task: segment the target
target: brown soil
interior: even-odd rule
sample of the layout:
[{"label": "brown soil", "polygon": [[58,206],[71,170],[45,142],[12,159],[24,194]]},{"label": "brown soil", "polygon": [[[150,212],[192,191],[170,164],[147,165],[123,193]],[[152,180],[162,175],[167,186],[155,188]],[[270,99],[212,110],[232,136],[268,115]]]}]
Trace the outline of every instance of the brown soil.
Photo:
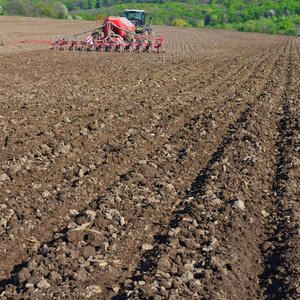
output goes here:
[{"label": "brown soil", "polygon": [[[300,41],[298,37],[292,37],[184,28],[155,27],[155,32],[166,37],[166,53],[112,53],[51,51],[48,45],[24,44],[0,47],[0,112],[1,135],[0,140],[0,299],[300,299],[300,236],[299,228],[300,146],[299,117]],[[0,17],[1,38],[5,44],[26,39],[42,39],[51,40],[95,27],[93,22]]]}]

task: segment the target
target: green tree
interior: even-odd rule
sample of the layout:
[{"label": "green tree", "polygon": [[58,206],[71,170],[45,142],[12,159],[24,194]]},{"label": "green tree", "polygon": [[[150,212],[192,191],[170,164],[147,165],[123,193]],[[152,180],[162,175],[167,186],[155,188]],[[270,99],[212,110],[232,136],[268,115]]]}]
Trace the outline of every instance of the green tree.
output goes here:
[{"label": "green tree", "polygon": [[82,17],[77,15],[76,15],[72,17],[74,18],[72,19],[77,20],[82,20]]},{"label": "green tree", "polygon": [[185,20],[176,18],[172,23],[172,26],[181,27],[183,27],[187,25],[187,22]]},{"label": "green tree", "polygon": [[160,17],[155,17],[155,15],[152,19],[152,24],[156,25],[160,25],[164,26],[166,24],[162,21],[164,20]]},{"label": "green tree", "polygon": [[19,0],[10,0],[4,7],[8,14],[15,15],[27,16],[28,12],[26,6],[23,1]]},{"label": "green tree", "polygon": [[88,0],[88,5],[90,9],[91,9],[95,8],[97,4],[97,0]]},{"label": "green tree", "polygon": [[255,30],[256,25],[254,20],[248,20],[245,24],[244,22],[243,30],[247,32],[254,32]]},{"label": "green tree", "polygon": [[211,14],[213,15],[209,15],[209,21],[207,25],[214,26],[218,24],[219,23],[218,20],[218,16],[215,14]]},{"label": "green tree", "polygon": [[162,18],[163,23],[168,26],[171,25],[172,21],[170,20],[170,16],[166,15],[165,14]]},{"label": "green tree", "polygon": [[226,13],[223,13],[222,20],[222,24],[228,23],[228,17]]},{"label": "green tree", "polygon": [[49,18],[56,18],[57,16],[54,11],[52,7],[50,5],[46,5],[42,10],[42,15]]},{"label": "green tree", "polygon": [[85,10],[89,8],[89,0],[82,0],[79,2],[81,2],[80,6],[82,10],[83,9]]},{"label": "green tree", "polygon": [[60,3],[54,3],[52,6],[55,14],[56,14],[59,19],[65,19],[67,14],[68,14],[68,10],[66,6],[64,4]]},{"label": "green tree", "polygon": [[279,29],[282,30],[290,30],[295,28],[294,22],[293,24],[290,20],[286,20],[284,21],[279,23]]},{"label": "green tree", "polygon": [[233,23],[243,23],[243,21],[242,17],[241,17],[237,15],[238,16],[235,16],[234,20],[233,18]]},{"label": "green tree", "polygon": [[176,0],[111,0],[0,0],[0,4],[3,9],[0,13],[10,15],[16,15],[57,18],[65,18],[69,14],[75,15],[81,11],[80,16],[87,20],[95,20],[95,17],[98,12],[95,8],[99,9],[103,15],[118,15],[123,12],[124,8],[144,9],[153,15],[152,24],[158,25],[190,26],[197,27],[209,26],[215,28],[221,28],[231,30],[237,30],[254,31],[267,33],[292,34],[299,34],[300,30],[295,28],[295,24],[300,24],[300,0],[203,0],[199,1],[191,0],[185,0],[181,3]]},{"label": "green tree", "polygon": [[276,27],[275,22],[274,24],[275,19],[268,19],[270,18],[261,17],[257,22],[257,27],[261,28],[260,29],[260,32],[265,33],[276,33]]},{"label": "green tree", "polygon": [[204,20],[201,19],[196,22],[196,27],[199,28],[204,28]]}]

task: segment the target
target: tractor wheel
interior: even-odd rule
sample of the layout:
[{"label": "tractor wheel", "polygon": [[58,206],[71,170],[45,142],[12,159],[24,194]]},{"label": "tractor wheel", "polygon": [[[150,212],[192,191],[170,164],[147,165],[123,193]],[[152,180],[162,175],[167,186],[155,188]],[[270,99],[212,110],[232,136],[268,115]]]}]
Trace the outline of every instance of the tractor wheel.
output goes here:
[{"label": "tractor wheel", "polygon": [[99,40],[100,36],[101,38],[101,33],[99,29],[95,29],[92,34],[94,40]]},{"label": "tractor wheel", "polygon": [[135,34],[131,33],[128,33],[126,37],[126,39],[128,43],[132,43],[133,39],[134,41]]}]

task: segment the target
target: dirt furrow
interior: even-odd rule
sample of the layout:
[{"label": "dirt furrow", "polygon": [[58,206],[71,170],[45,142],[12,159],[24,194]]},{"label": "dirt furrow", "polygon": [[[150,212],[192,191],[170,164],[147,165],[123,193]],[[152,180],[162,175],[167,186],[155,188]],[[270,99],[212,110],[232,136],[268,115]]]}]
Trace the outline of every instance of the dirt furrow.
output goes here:
[{"label": "dirt furrow", "polygon": [[[111,162],[107,163],[113,156],[110,155],[107,157],[109,149],[117,148],[116,143],[119,144],[119,150],[117,150],[117,156],[119,156],[120,151],[123,147],[118,140],[122,139],[122,134],[115,138],[109,137],[116,134],[110,131],[106,137],[101,129],[98,142],[104,141],[110,139],[110,142],[106,142],[100,147],[97,146],[96,150],[92,150],[88,155],[92,155],[94,157],[93,161],[89,161],[87,158],[81,157],[79,162],[77,158],[81,153],[80,151],[77,155],[74,149],[72,155],[60,155],[64,158],[56,157],[62,151],[68,142],[72,143],[73,147],[76,147],[75,141],[69,140],[63,143],[59,146],[62,150],[54,150],[54,155],[53,159],[57,160],[58,169],[56,173],[57,175],[61,174],[62,179],[56,176],[56,183],[52,182],[51,186],[56,185],[56,193],[54,194],[53,205],[47,198],[46,206],[43,210],[42,206],[44,201],[40,195],[47,187],[32,186],[31,197],[38,200],[28,209],[17,212],[21,218],[21,219],[28,215],[30,210],[33,209],[33,215],[35,215],[37,210],[42,219],[38,226],[31,224],[25,225],[28,229],[34,227],[38,228],[35,230],[30,230],[32,234],[36,236],[41,242],[48,236],[43,229],[43,223],[48,221],[49,217],[51,219],[60,215],[64,215],[68,208],[69,207],[78,209],[94,199],[99,191],[103,190],[102,186],[106,187],[106,182],[110,182],[112,180],[118,180],[118,173],[125,172],[125,165],[127,165],[129,169],[133,162],[138,160],[137,155],[131,155],[134,159],[122,161],[118,159],[112,162],[118,166],[114,167],[111,166]],[[32,152],[25,155],[29,156],[34,155],[37,159],[42,158],[40,169],[45,169],[45,176],[46,174],[50,158],[45,160],[44,155],[48,153],[41,154],[42,151],[51,151],[48,146],[50,146],[49,141],[49,137],[47,137],[48,141],[46,145],[41,142],[37,143],[42,146],[40,146],[32,150]],[[110,172],[109,176],[105,180],[101,179],[101,186],[96,185],[96,191],[93,187],[93,182],[100,180],[99,176],[93,177],[93,173],[96,173],[89,167],[93,165],[97,167],[97,174],[106,174],[110,169],[114,168],[114,173]],[[89,195],[87,195],[83,178],[78,177],[76,174],[82,174],[87,173],[91,174],[87,178],[90,191]],[[89,120],[89,123],[83,128],[88,128],[92,125],[94,128],[88,130],[88,134],[93,138],[89,138],[89,142],[96,138],[92,131],[96,129],[93,125],[93,121]],[[11,177],[13,179],[12,184],[15,184],[15,180],[26,183],[26,173],[24,178],[20,175],[12,174]],[[59,223],[55,222],[52,230],[47,234],[51,234],[52,231],[57,231],[59,227],[65,223],[65,220],[62,218]],[[79,205],[74,206],[70,201],[73,196],[81,197],[82,201]],[[127,150],[121,150],[121,153],[130,158],[130,154],[126,155],[126,152],[132,153],[137,151],[134,149],[130,148]],[[55,203],[59,199],[61,204],[64,203],[64,208],[60,214],[59,209]],[[184,123],[186,122],[177,118],[169,120],[171,130],[172,128],[172,121],[175,120],[175,123]],[[66,123],[62,126],[67,127],[63,132],[68,132],[68,127],[76,125],[72,122],[72,125]],[[124,128],[121,123],[120,129],[116,128],[114,132],[125,131],[126,127]],[[147,145],[157,144],[157,141],[152,141],[151,138]],[[147,121],[147,117],[144,117],[140,112],[140,118]],[[79,146],[85,138],[83,134],[79,134],[84,137],[79,142]],[[147,128],[148,133],[152,131],[153,133],[153,128]],[[71,184],[73,187],[73,191],[67,188]],[[22,201],[22,197],[16,196],[17,200]],[[5,252],[10,253],[9,249],[5,246]],[[148,150],[144,142],[143,146],[146,152]],[[39,232],[43,232],[43,237],[39,237]],[[106,162],[102,168],[101,166],[101,161]],[[12,168],[18,163],[16,162],[9,167]],[[92,112],[85,112],[85,115],[90,115]],[[7,236],[11,235],[11,231],[7,231]],[[63,161],[67,161],[68,165],[64,165]],[[19,259],[21,259],[23,255],[18,254]],[[11,188],[8,184],[7,189],[10,190]],[[98,165],[97,161],[100,161],[100,167]],[[164,135],[168,136],[167,131]],[[15,197],[12,194],[10,198]],[[104,121],[103,125],[107,126]],[[191,108],[187,107],[187,111]],[[23,235],[23,239],[27,237]],[[135,130],[134,125],[132,130]],[[163,129],[166,131],[167,127]],[[69,163],[72,161],[73,159],[73,163]],[[24,235],[24,231],[21,234]]]},{"label": "dirt furrow", "polygon": [[[8,251],[7,251],[8,253],[10,252]],[[183,121],[183,123],[184,123],[184,122]],[[105,150],[105,149],[104,148],[104,150]],[[93,153],[92,152],[92,154],[93,154]],[[74,193],[73,194],[74,196]],[[41,242],[41,241],[40,240],[40,242]],[[30,253],[29,252],[29,254],[30,254]]]},{"label": "dirt furrow", "polygon": [[[238,152],[232,157],[240,163],[241,159],[244,165],[259,163],[250,156],[247,141],[254,148],[262,149],[260,145],[264,140],[254,142],[256,132],[255,121],[258,114],[259,120],[262,119],[259,123],[263,123],[267,106],[271,106],[269,102],[261,104],[257,100],[257,104],[250,108],[237,122],[237,129],[230,133],[230,140],[223,145],[224,149],[217,152],[208,165],[205,178],[201,175],[198,183],[194,184],[198,188],[201,181],[201,192],[191,191],[191,197],[186,199],[183,203],[183,208],[178,210],[176,216],[173,220],[172,228],[169,228],[168,233],[157,236],[157,248],[151,253],[150,257],[156,257],[156,268],[154,263],[145,262],[144,265],[139,268],[135,278],[137,282],[144,281],[149,284],[147,287],[140,286],[134,289],[134,291],[138,298],[142,297],[147,298],[149,290],[157,290],[157,280],[163,285],[160,290],[162,297],[169,297],[171,292],[175,295],[179,293],[181,297],[190,297],[196,291],[200,292],[202,289],[202,283],[194,279],[212,280],[210,271],[222,273],[222,279],[217,278],[217,282],[227,280],[223,277],[230,278],[228,271],[232,271],[233,266],[240,260],[245,264],[248,256],[243,253],[246,257],[239,257],[238,252],[246,249],[236,249],[236,256],[229,260],[227,264],[223,261],[219,261],[225,253],[230,257],[227,252],[235,251],[231,249],[236,245],[238,228],[243,227],[244,230],[249,227],[255,232],[243,233],[241,235],[246,235],[245,239],[253,242],[254,251],[259,252],[259,247],[257,243],[261,237],[255,231],[258,227],[258,224],[253,225],[249,224],[242,226],[239,224],[247,220],[240,220],[236,221],[234,216],[229,217],[233,220],[227,220],[230,214],[234,215],[235,212],[239,214],[239,208],[242,212],[245,209],[241,203],[246,200],[239,199],[239,194],[248,194],[243,190],[248,188],[248,180],[243,180],[239,183],[234,177],[239,175],[240,170],[234,175],[228,175],[229,179],[225,180],[220,179],[222,172],[228,173],[235,172],[237,162],[228,161],[228,156],[231,156],[231,149],[243,147],[245,157],[239,158],[242,153]],[[252,192],[252,196],[257,194],[257,188],[260,188],[258,182],[263,181],[268,172],[265,168],[269,163],[264,161],[264,166],[260,166],[262,174],[256,181],[251,183],[256,190]],[[230,293],[225,296],[223,293],[215,294],[216,299],[222,299],[222,297],[236,297],[237,294],[241,295],[240,286],[237,286],[239,292],[235,295],[235,290],[231,287],[224,293]],[[202,243],[202,249],[203,261],[199,262],[199,256],[197,259],[197,254],[199,246],[195,240],[199,242],[199,226],[203,231],[203,235],[200,239]],[[250,218],[250,223],[257,222],[263,222],[264,217],[261,212],[257,212],[255,218]],[[281,87],[277,87],[275,83],[271,85],[274,93],[280,100]],[[256,274],[256,278],[249,278],[254,281],[258,279],[259,271],[259,267],[255,270],[251,269],[248,274]],[[179,262],[183,256],[188,250],[190,258],[183,262]],[[256,297],[260,294],[257,283],[252,295]],[[279,103],[274,103],[270,114],[275,113]],[[246,168],[243,168],[243,175],[254,176]],[[201,292],[203,296],[210,294],[213,296],[214,292],[206,290]],[[153,276],[156,282],[149,283],[149,270],[151,275],[150,278]],[[219,238],[217,233],[220,229],[222,241],[218,241],[215,236]],[[230,232],[230,237],[226,239],[224,235],[225,231]],[[213,250],[218,247],[218,243],[222,244],[223,249]],[[269,79],[276,79],[276,74],[272,73]],[[166,251],[164,246],[169,239],[169,246]],[[257,206],[256,200],[254,203],[249,202],[249,206]],[[185,278],[191,275],[192,269],[195,273],[192,278]],[[201,197],[202,199],[198,199],[198,205],[193,197]],[[220,209],[221,203],[226,200],[223,209]],[[180,283],[174,283],[174,274]],[[192,212],[184,213],[191,207],[193,207]],[[260,154],[262,161],[264,156],[263,150]],[[250,257],[247,263],[251,265],[252,261]],[[260,230],[264,231],[263,226],[259,224]],[[265,101],[262,95],[258,100]],[[278,68],[278,59],[274,71]],[[163,287],[167,287],[168,291],[164,291]],[[247,132],[247,127],[250,127],[250,132]],[[199,215],[202,210],[203,218]],[[213,256],[220,253],[218,258]],[[147,265],[152,267],[145,270]],[[142,275],[142,271],[145,271],[146,275]],[[236,144],[238,140],[242,145]],[[213,227],[212,233],[208,231]],[[177,272],[182,265],[180,273]],[[237,207],[237,210],[229,207]],[[239,223],[232,227],[235,222]],[[227,169],[229,164],[231,170]],[[251,297],[250,295],[246,293],[247,297]],[[159,254],[154,253],[159,250]],[[179,291],[174,286],[178,286]],[[270,135],[267,131],[266,136]],[[266,121],[266,125],[270,125]],[[268,85],[265,85],[266,90]],[[215,180],[218,180],[218,185]],[[248,264],[247,268],[251,267]],[[145,254],[145,261],[147,257]],[[230,166],[231,162],[233,166]],[[272,91],[267,92],[272,93]],[[215,276],[220,277],[220,275]]]},{"label": "dirt furrow", "polygon": [[296,42],[294,38],[290,40],[289,60],[287,65],[288,73],[286,79],[286,84],[285,93],[282,98],[282,107],[279,108],[279,115],[283,117],[278,121],[277,159],[275,176],[273,182],[274,204],[275,210],[272,222],[273,233],[269,235],[263,246],[264,258],[266,267],[262,277],[262,285],[267,299],[299,299],[300,295],[300,289],[299,285],[300,275],[300,256],[299,223],[300,209],[299,202],[300,164],[299,147],[300,143],[299,136],[299,87],[297,83],[299,76],[299,57]]},{"label": "dirt furrow", "polygon": [[[165,226],[162,224],[166,224],[166,223],[163,219],[165,219],[167,216],[167,211],[164,218],[159,221],[158,220],[160,227]],[[136,270],[134,277],[132,279],[136,278],[134,279],[138,280],[139,276],[138,277],[138,272],[142,270],[143,268],[141,267],[138,269],[139,271]],[[154,227],[152,231],[151,230],[152,234],[155,232]],[[185,177],[186,179],[188,178],[186,177]],[[155,231],[158,232],[158,231],[159,230]],[[174,169],[176,169],[175,167]],[[147,265],[147,262],[146,263]],[[127,283],[128,285],[128,282]]]},{"label": "dirt furrow", "polygon": [[[274,298],[279,294],[285,298],[296,298],[298,291],[298,205],[298,121],[299,41],[295,38],[249,33],[155,26],[155,32],[166,36],[166,52],[160,54],[61,52],[39,51],[45,46],[28,44],[1,48],[0,108],[0,123],[2,127],[0,163],[0,297],[4,299],[90,298],[95,299],[181,299]],[[14,41],[23,36],[34,39],[59,37],[85,27],[92,28],[93,22],[70,22],[55,20],[36,20],[37,30],[32,30],[35,19],[2,17],[0,22],[4,33]]]},{"label": "dirt furrow", "polygon": [[[180,123],[185,123],[181,121],[181,122],[179,121],[181,120],[177,121]],[[114,142],[116,142],[115,140]],[[93,152],[92,154],[94,154]],[[263,60],[262,59],[262,61],[263,61]],[[105,152],[105,149],[104,150]],[[107,151],[106,150],[106,152],[107,152]],[[76,184],[76,181],[75,182]],[[74,193],[73,192],[73,194],[74,194]],[[77,196],[78,196],[78,195],[77,194]],[[90,198],[91,198],[91,197],[90,196]],[[87,199],[87,201],[88,201],[88,200]],[[56,228],[56,230],[57,230],[57,229]]]},{"label": "dirt furrow", "polygon": [[[14,137],[10,135],[9,139],[4,138],[3,143],[4,144],[6,144],[5,148],[7,153],[10,153],[12,149],[8,146],[12,143],[14,143],[18,142],[20,147],[25,143],[24,147],[28,145],[29,140],[26,144],[26,137],[23,137],[19,135],[20,136],[15,136],[15,141],[13,141]],[[84,117],[92,114],[95,108],[90,106],[95,106],[93,105],[86,105],[81,108],[82,112],[79,112],[79,115],[77,115],[77,120],[81,123],[81,119],[80,115],[84,116]],[[59,127],[63,126],[65,131],[67,131],[69,127],[73,126],[74,124],[76,127],[77,123],[72,121],[66,122],[62,125],[58,124],[60,123],[53,124],[53,126]],[[39,128],[41,129],[34,134],[39,134],[43,139],[43,131],[45,131],[45,128]],[[216,80],[217,79],[211,79],[211,83],[210,85],[212,89],[214,88]],[[133,86],[134,88],[133,92],[136,93],[140,87],[138,86]],[[68,82],[68,78],[64,76],[60,76],[65,79],[63,80]],[[206,69],[209,68],[214,69],[213,65],[209,66],[208,65]],[[227,74],[227,78],[229,78],[231,74],[230,71],[228,76]],[[221,75],[223,72],[221,69],[219,72]],[[226,65],[229,65],[229,62],[227,61]],[[84,95],[82,99],[87,98]],[[27,108],[31,107],[26,104]],[[70,105],[70,109],[72,109],[72,105]],[[63,110],[63,114],[66,115],[66,114]],[[273,48],[276,48],[275,44]],[[17,120],[11,120],[15,122]],[[157,75],[160,77],[161,74]],[[142,80],[145,81],[144,77]],[[205,72],[205,69],[202,71]],[[89,100],[91,99],[87,99],[85,100]],[[235,66],[232,67],[235,68]],[[176,86],[173,87],[176,88]],[[56,112],[59,113],[59,111]],[[249,53],[248,56],[249,58]],[[248,57],[247,60],[249,59]],[[134,115],[134,110],[133,113]],[[104,125],[106,124],[101,124]]]}]

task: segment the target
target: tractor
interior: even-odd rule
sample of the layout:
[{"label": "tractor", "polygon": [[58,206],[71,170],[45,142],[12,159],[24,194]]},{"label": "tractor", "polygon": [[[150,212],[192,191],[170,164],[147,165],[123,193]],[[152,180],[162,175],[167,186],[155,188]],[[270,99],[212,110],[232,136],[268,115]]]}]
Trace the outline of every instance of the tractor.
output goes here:
[{"label": "tractor", "polygon": [[[108,16],[96,16],[96,27],[92,29],[65,37],[59,39],[55,41],[33,40],[26,40],[19,42],[9,44],[30,43],[43,43],[52,45],[54,49],[68,50],[89,51],[117,51],[121,52],[125,51],[134,52],[146,52],[157,51],[158,53],[162,51],[165,37],[159,36],[154,36],[152,28],[145,23],[147,12],[143,10],[136,10],[126,9],[124,12],[125,16]],[[150,20],[149,24],[151,24],[151,15]]]},{"label": "tractor", "polygon": [[149,21],[149,25],[146,24],[146,21],[147,11],[143,10],[127,9],[125,9],[124,12],[124,17],[128,19],[135,27],[135,31],[137,34],[150,35],[154,35],[154,33],[153,28],[149,27],[151,26],[152,15],[150,15]]}]

